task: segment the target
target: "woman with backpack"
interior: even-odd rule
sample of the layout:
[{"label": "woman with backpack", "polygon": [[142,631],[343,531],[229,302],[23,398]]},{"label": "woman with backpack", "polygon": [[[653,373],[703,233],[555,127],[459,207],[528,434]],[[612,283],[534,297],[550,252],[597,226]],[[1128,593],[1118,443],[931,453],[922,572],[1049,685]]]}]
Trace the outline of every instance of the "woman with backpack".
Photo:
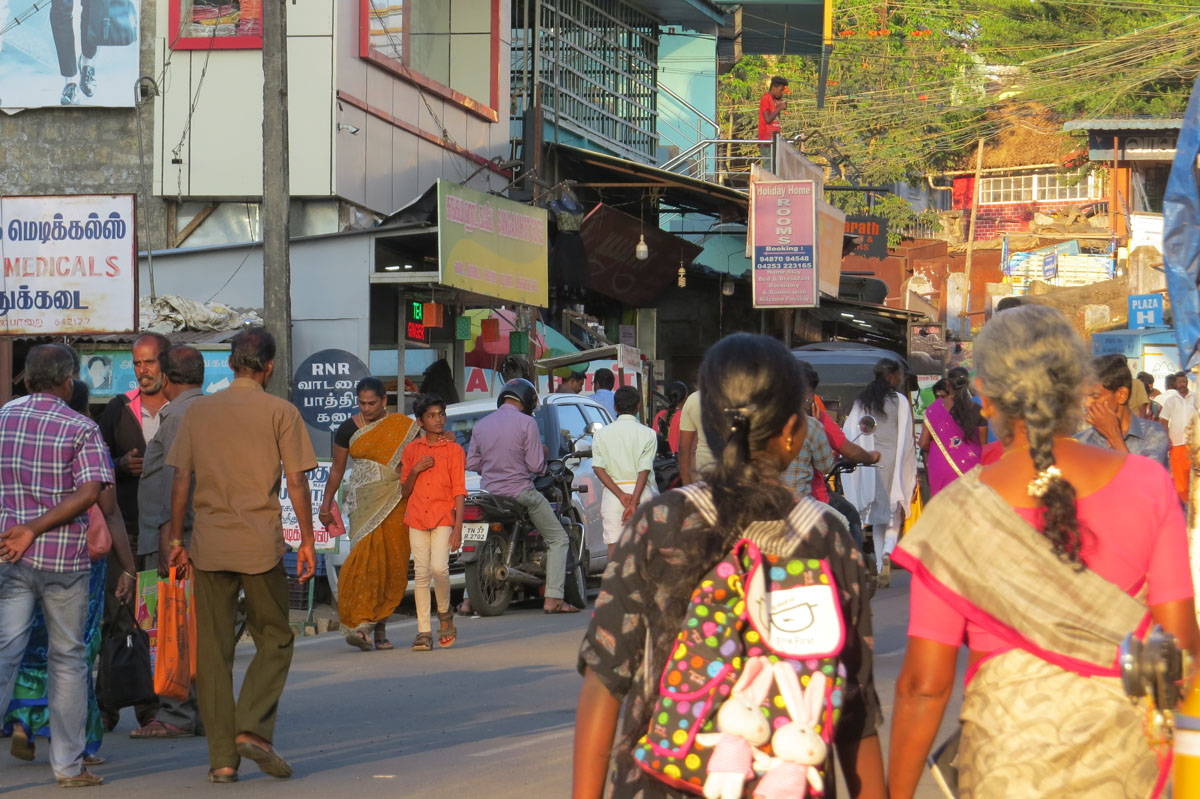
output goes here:
[{"label": "woman with backpack", "polygon": [[1090,359],[1066,318],[1054,309],[1029,304],[993,317],[975,341],[974,356],[986,414],[1003,445],[1005,453],[995,462],[955,480],[934,499],[894,553],[896,562],[912,572],[908,650],[896,686],[889,778],[892,799],[912,798],[953,688],[961,645],[969,647],[957,761],[959,792],[962,799],[1131,799],[1155,795],[1162,762],[1145,728],[1147,714],[1124,695],[1116,662],[1121,639],[1150,622],[1161,625],[1194,659],[1200,652],[1184,519],[1169,472],[1150,459],[1085,445],[1070,438],[1077,428]]},{"label": "woman with backpack", "polygon": [[[832,779],[825,751],[835,745],[853,795],[870,799],[885,796],[880,745],[876,732],[882,716],[872,677],[871,610],[865,599],[866,568],[840,517],[811,498],[798,498],[782,484],[781,474],[803,445],[807,419],[800,406],[808,392],[798,362],[780,342],[763,336],[739,334],[723,339],[708,352],[700,372],[703,436],[717,458],[707,482],[664,494],[639,508],[616,546],[577,665],[584,677],[576,724],[573,797],[599,799],[604,792],[611,755],[616,754],[612,796],[658,799],[696,793],[741,799],[745,787],[759,796],[803,795],[804,788]],[[624,708],[622,733],[613,741]]]},{"label": "woman with backpack", "polygon": [[[918,445],[924,451],[931,496],[935,495],[952,482],[980,463],[983,442],[987,438],[986,422],[969,391],[969,371],[960,365],[949,370],[945,381],[946,393],[926,409],[923,428]],[[936,396],[938,387],[935,383],[934,390]]]}]

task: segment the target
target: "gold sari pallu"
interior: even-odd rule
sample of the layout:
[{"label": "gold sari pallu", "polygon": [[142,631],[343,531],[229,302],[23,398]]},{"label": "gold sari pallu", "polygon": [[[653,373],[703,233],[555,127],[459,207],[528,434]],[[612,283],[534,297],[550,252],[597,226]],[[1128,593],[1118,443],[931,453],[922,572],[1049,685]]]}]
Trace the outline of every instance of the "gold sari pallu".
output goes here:
[{"label": "gold sari pallu", "polygon": [[961,799],[1142,799],[1155,795],[1160,768],[1138,712],[1121,691],[1115,665],[1119,643],[1129,631],[1142,631],[1148,618],[1148,606],[1090,570],[1079,571],[1055,556],[1048,541],[980,479],[977,467],[949,485],[926,507],[923,516],[892,557],[965,617],[1005,641],[1011,648],[980,661],[966,686],[961,717],[963,728],[957,763]]},{"label": "gold sari pallu", "polygon": [[399,468],[404,447],[419,435],[420,427],[403,414],[390,414],[382,420],[362,427],[352,436],[349,452],[354,464],[345,485],[345,505],[350,523],[348,532],[352,549],[339,574],[338,608],[342,633],[346,634],[386,620],[402,602],[407,587],[410,545],[407,527],[404,521],[406,503],[402,500]]}]

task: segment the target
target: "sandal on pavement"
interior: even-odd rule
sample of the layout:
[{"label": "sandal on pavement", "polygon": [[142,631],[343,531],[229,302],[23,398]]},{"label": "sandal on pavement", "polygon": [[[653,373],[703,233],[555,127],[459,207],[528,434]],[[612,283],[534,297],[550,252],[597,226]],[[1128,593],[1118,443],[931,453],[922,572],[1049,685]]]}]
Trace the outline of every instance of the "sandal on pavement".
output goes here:
[{"label": "sandal on pavement", "polygon": [[106,762],[106,758],[96,754],[84,755],[83,760],[83,764],[85,767],[102,765]]},{"label": "sandal on pavement", "polygon": [[69,788],[92,787],[101,785],[104,781],[101,777],[94,775],[84,769],[77,775],[70,777],[65,777],[56,775],[56,779],[59,786],[65,788]]},{"label": "sandal on pavement", "polygon": [[22,727],[14,726],[12,736],[10,752],[13,757],[25,761],[33,761],[35,757],[35,744],[29,738]]},{"label": "sandal on pavement", "polygon": [[458,606],[455,611],[458,616],[467,617],[469,618],[478,615],[469,606],[466,601],[465,601]]},{"label": "sandal on pavement", "polygon": [[455,643],[457,634],[453,611],[448,611],[444,614],[440,612],[437,614],[439,619],[440,625],[438,636],[439,645],[444,648],[449,648]]},{"label": "sandal on pavement", "polygon": [[374,626],[374,646],[376,650],[390,650],[395,649],[393,645],[387,638],[385,632],[385,624],[381,622]]},{"label": "sandal on pavement", "polygon": [[430,651],[432,648],[432,642],[433,640],[431,632],[419,632],[413,641],[412,648],[413,651]]},{"label": "sandal on pavement", "polygon": [[357,648],[363,651],[370,651],[372,646],[367,637],[365,630],[361,629],[356,629],[346,634],[345,639],[350,646]]},{"label": "sandal on pavement", "polygon": [[552,608],[543,608],[544,614],[572,614],[581,612],[580,609],[573,606],[565,602],[560,602],[558,605]]},{"label": "sandal on pavement", "polygon": [[282,779],[290,778],[292,774],[292,767],[271,746],[265,747],[246,741],[236,743],[236,752],[242,757],[254,761],[262,771],[270,776]]},{"label": "sandal on pavement", "polygon": [[129,738],[134,739],[168,739],[188,737],[192,737],[192,733],[186,732],[174,725],[155,719],[130,733]]},{"label": "sandal on pavement", "polygon": [[219,773],[217,770],[213,769],[208,771],[208,782],[215,784],[226,784],[238,782],[238,773],[235,771],[231,773]]}]

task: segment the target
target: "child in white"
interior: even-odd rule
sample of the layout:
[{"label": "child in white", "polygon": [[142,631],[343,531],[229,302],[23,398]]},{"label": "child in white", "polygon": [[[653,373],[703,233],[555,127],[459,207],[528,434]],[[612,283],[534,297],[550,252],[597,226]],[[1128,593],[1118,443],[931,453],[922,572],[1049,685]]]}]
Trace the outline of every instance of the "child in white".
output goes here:
[{"label": "child in white", "polygon": [[618,416],[616,420],[596,433],[593,440],[593,467],[598,478],[605,487],[601,501],[603,536],[610,558],[624,526],[643,499],[654,496],[653,466],[658,444],[656,432],[639,421],[637,415],[641,407],[641,397],[636,388],[625,386],[615,392],[614,403]]}]

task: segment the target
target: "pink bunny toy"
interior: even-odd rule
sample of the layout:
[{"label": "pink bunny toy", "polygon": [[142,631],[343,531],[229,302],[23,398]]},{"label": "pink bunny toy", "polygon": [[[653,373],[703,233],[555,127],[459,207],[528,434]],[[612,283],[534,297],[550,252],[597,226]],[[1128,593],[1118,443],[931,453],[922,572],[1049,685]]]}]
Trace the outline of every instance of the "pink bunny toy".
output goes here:
[{"label": "pink bunny toy", "polygon": [[713,747],[703,792],[706,799],[741,799],[746,781],[755,777],[753,766],[755,747],[765,745],[771,738],[771,728],[761,708],[769,693],[774,679],[770,661],[764,655],[747,659],[743,670],[729,697],[719,708],[716,718],[719,733],[704,733],[696,736],[696,741],[704,746]]},{"label": "pink bunny toy", "polygon": [[775,757],[771,758],[765,775],[758,785],[753,795],[755,799],[802,799],[810,786],[814,795],[823,795],[823,782],[819,767],[826,759],[827,745],[814,728],[820,719],[825,699],[826,677],[820,672],[812,674],[807,689],[801,687],[797,674],[789,664],[781,661],[774,664],[775,679],[792,720],[775,731],[771,742]]}]

